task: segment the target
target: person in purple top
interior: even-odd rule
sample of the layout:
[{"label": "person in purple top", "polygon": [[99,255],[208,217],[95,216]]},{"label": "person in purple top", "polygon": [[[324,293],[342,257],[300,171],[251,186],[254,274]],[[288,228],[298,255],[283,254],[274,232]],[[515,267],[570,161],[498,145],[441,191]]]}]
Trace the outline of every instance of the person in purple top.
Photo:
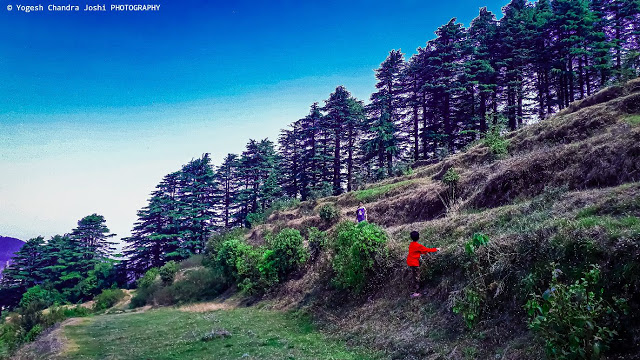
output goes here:
[{"label": "person in purple top", "polygon": [[359,205],[359,207],[356,212],[356,219],[358,223],[362,222],[363,221],[367,221],[367,215],[366,210],[362,202],[360,202]]}]

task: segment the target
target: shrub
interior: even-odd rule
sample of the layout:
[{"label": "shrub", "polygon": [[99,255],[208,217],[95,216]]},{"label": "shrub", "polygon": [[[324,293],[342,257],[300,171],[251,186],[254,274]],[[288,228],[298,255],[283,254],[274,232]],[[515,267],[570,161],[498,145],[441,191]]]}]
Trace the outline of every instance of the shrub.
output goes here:
[{"label": "shrub", "polygon": [[268,245],[268,249],[264,255],[265,262],[262,266],[272,266],[277,276],[278,281],[282,280],[291,272],[295,270],[308,259],[309,255],[308,251],[303,247],[303,239],[299,231],[295,229],[291,229],[287,228],[282,230],[276,236],[269,240]]},{"label": "shrub", "polygon": [[498,158],[502,158],[508,155],[508,147],[509,143],[507,139],[502,134],[505,127],[504,122],[504,118],[503,118],[495,124],[491,125],[484,138],[483,143],[489,148],[490,152]]},{"label": "shrub", "polygon": [[164,265],[160,268],[158,272],[162,282],[165,285],[170,285],[174,280],[177,273],[179,269],[179,264],[174,261],[169,261]]},{"label": "shrub", "polygon": [[270,215],[271,212],[276,211],[280,211],[285,210],[296,207],[297,206],[301,203],[299,199],[295,198],[294,198],[282,197],[284,198],[280,198],[272,203],[269,208],[266,215]]},{"label": "shrub", "polygon": [[225,278],[237,280],[238,279],[237,260],[245,249],[246,245],[243,240],[236,238],[231,238],[226,240],[222,243],[217,251],[215,262],[220,268]]},{"label": "shrub", "polygon": [[157,280],[159,272],[159,268],[152,268],[146,272],[144,276],[137,280],[137,290],[135,294],[131,300],[130,307],[134,308],[146,305],[149,300],[154,293],[161,286]]},{"label": "shrub", "polygon": [[559,279],[562,272],[557,269],[553,271],[549,289],[545,291],[542,295],[532,294],[525,307],[531,317],[529,325],[544,342],[548,356],[557,359],[598,359],[618,334],[616,330],[619,324],[621,312],[626,312],[626,300],[614,298],[612,305],[603,298],[604,289],[599,286],[600,278],[600,270],[598,266],[592,265],[590,270],[585,271],[580,279],[569,285],[561,283]]},{"label": "shrub", "polygon": [[57,302],[61,302],[61,297],[60,293],[56,290],[52,290],[46,289],[40,286],[39,284],[28,289],[23,295],[20,301],[19,305],[22,309],[27,307],[32,303],[37,305],[41,310],[46,308],[52,305]]},{"label": "shrub", "polygon": [[265,219],[266,221],[266,216],[264,212],[257,212],[253,213],[249,213],[246,218],[246,222],[249,228],[252,228],[260,224],[264,223]]},{"label": "shrub", "polygon": [[462,291],[462,296],[456,296],[452,310],[455,314],[461,314],[467,327],[471,329],[476,324],[480,317],[484,305],[486,292],[473,286],[467,286]]},{"label": "shrub", "polygon": [[481,246],[486,246],[489,242],[489,238],[486,234],[480,233],[474,233],[471,239],[465,243],[465,250],[467,254],[473,256],[478,248]]},{"label": "shrub", "polygon": [[91,310],[85,307],[81,306],[77,306],[69,308],[65,307],[61,309],[63,313],[65,318],[80,317],[85,317],[91,314]]},{"label": "shrub", "polygon": [[307,237],[310,255],[311,258],[314,259],[318,256],[321,250],[325,247],[328,242],[328,238],[326,232],[321,231],[315,227],[308,228],[308,235]]},{"label": "shrub", "polygon": [[143,289],[151,287],[155,283],[159,273],[159,269],[157,268],[151,268],[139,279],[137,281],[137,285],[139,289]]},{"label": "shrub", "polygon": [[217,266],[217,258],[218,252],[222,246],[222,244],[228,240],[237,239],[244,239],[244,234],[248,231],[244,228],[235,228],[235,229],[223,231],[212,236],[210,238],[207,243],[205,250],[205,255],[203,261],[203,266]]},{"label": "shrub", "polygon": [[147,297],[143,295],[141,295],[139,291],[137,291],[130,301],[130,308],[136,308],[144,306],[147,304]]},{"label": "shrub", "polygon": [[94,311],[100,311],[108,309],[112,307],[119,301],[124,298],[125,294],[121,289],[105,289],[98,295],[94,299],[94,303],[93,307]]},{"label": "shrub", "polygon": [[219,267],[224,278],[232,280],[236,282],[241,290],[251,293],[255,293],[264,288],[263,279],[259,267],[263,257],[263,249],[254,247],[245,243],[244,240],[233,238],[222,243],[216,257],[216,262]]},{"label": "shrub", "polygon": [[332,266],[336,274],[334,281],[339,288],[348,289],[356,293],[361,292],[370,276],[374,273],[376,262],[386,255],[386,249],[387,235],[379,226],[366,222],[362,222],[357,225],[349,221],[345,221],[338,225],[335,234],[335,240],[333,244],[333,248],[335,255],[333,259]]},{"label": "shrub", "polygon": [[263,261],[265,253],[263,248],[256,248],[247,244],[242,243],[239,249],[238,256],[236,259],[237,279],[238,287],[242,290],[250,294],[254,294],[259,293],[265,290],[275,282],[273,278],[266,278],[261,270],[261,264]]},{"label": "shrub", "polygon": [[200,268],[198,269],[190,270],[185,273],[185,277],[179,281],[175,282],[171,287],[174,302],[178,304],[206,300],[214,298],[224,291],[230,285],[221,272],[210,268]]},{"label": "shrub", "polygon": [[319,210],[319,215],[321,219],[327,223],[332,224],[336,222],[340,217],[340,213],[336,206],[332,204],[324,204]]}]

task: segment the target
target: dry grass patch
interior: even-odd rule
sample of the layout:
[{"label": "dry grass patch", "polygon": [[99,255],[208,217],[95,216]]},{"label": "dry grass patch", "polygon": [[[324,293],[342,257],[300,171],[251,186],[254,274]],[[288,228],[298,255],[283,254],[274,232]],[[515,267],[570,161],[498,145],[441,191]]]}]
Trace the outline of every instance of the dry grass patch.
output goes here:
[{"label": "dry grass patch", "polygon": [[221,302],[215,301],[213,302],[207,302],[191,304],[179,307],[178,310],[186,312],[190,312],[201,313],[215,311],[220,310],[224,310],[235,309],[238,305],[227,302]]}]

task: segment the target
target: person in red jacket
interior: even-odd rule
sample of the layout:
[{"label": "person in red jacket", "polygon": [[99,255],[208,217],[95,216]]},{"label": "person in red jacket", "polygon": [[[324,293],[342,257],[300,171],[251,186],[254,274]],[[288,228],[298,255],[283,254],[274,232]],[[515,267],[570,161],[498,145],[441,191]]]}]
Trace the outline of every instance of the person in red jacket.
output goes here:
[{"label": "person in red jacket", "polygon": [[411,280],[413,283],[413,288],[414,292],[410,297],[417,297],[421,294],[418,292],[420,284],[420,273],[419,269],[420,263],[420,256],[429,252],[433,252],[440,251],[440,248],[428,248],[418,243],[419,237],[419,233],[416,231],[411,231],[410,236],[412,241],[409,246],[409,252],[407,258],[407,264],[410,270],[411,274]]}]

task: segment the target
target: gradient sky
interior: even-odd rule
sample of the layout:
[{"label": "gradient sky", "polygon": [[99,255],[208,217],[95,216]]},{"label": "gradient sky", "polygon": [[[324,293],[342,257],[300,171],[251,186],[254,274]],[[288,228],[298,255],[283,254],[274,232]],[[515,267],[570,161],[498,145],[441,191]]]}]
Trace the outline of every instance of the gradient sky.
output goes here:
[{"label": "gradient sky", "polygon": [[[365,102],[374,90],[374,71],[392,49],[401,49],[409,56],[434,36],[434,30],[456,16],[466,27],[484,5],[500,17],[500,8],[508,1],[482,0],[432,1],[405,0],[393,1],[187,1],[183,0],[131,2],[161,4],[161,12],[137,13],[24,13],[6,10],[8,4],[19,4],[3,0],[0,5],[0,137],[0,235],[27,239],[40,235],[46,237],[71,231],[81,217],[95,212],[105,216],[109,228],[121,238],[129,235],[137,210],[145,206],[148,196],[163,176],[208,151],[217,164],[226,153],[240,153],[249,139],[276,138],[279,130],[307,114],[311,103],[323,101],[340,84]],[[95,0],[84,0],[77,5],[103,3]],[[38,5],[37,0],[25,0],[22,5]],[[42,0],[45,8],[52,0]]]}]

